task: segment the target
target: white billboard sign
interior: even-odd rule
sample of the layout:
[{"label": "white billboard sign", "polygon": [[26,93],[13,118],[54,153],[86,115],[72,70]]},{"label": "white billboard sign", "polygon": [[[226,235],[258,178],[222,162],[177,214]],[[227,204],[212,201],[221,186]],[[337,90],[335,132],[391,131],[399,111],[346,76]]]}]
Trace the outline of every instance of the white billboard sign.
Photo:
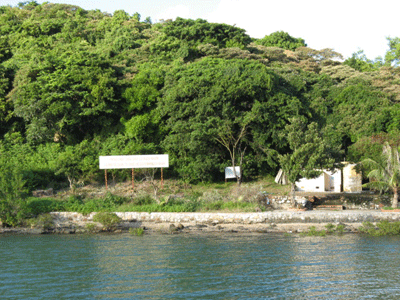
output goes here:
[{"label": "white billboard sign", "polygon": [[100,169],[124,169],[147,168],[165,168],[169,167],[169,157],[167,153],[162,155],[126,155],[104,156],[99,156],[99,165]]},{"label": "white billboard sign", "polygon": [[229,167],[225,168],[225,178],[227,179],[241,177],[240,171],[240,167],[238,166],[235,167],[236,175],[236,177],[233,169],[233,167]]}]

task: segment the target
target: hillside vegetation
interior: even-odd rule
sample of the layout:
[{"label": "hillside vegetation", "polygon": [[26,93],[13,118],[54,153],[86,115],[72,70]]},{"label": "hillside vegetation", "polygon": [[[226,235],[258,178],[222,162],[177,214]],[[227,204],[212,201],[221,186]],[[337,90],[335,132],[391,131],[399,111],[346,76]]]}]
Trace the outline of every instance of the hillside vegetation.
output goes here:
[{"label": "hillside vegetation", "polygon": [[[243,29],[228,25],[179,18],[152,24],[149,18],[142,21],[139,14],[130,15],[122,10],[110,14],[95,10],[87,11],[74,5],[27,2],[16,7],[0,6],[0,196],[4,208],[18,210],[17,200],[36,189],[71,187],[104,181],[104,174],[99,168],[99,155],[156,154],[169,153],[170,167],[164,171],[164,176],[188,184],[194,183],[223,181],[225,166],[242,166],[244,180],[249,181],[272,174],[286,161],[285,155],[295,153],[296,164],[303,157],[318,153],[318,157],[301,165],[301,169],[316,166],[322,153],[328,153],[331,163],[345,160],[357,162],[365,157],[375,158],[381,151],[383,142],[396,143],[400,127],[400,69],[398,65],[400,54],[400,38],[388,38],[389,49],[385,58],[370,60],[361,51],[344,61],[341,54],[329,49],[310,49],[302,38],[295,38],[284,32],[276,32],[259,39],[249,37]],[[122,181],[130,177],[130,173],[122,170],[109,170],[113,180]],[[149,178],[144,170],[138,170],[137,178]],[[298,150],[303,143],[308,149]]]}]

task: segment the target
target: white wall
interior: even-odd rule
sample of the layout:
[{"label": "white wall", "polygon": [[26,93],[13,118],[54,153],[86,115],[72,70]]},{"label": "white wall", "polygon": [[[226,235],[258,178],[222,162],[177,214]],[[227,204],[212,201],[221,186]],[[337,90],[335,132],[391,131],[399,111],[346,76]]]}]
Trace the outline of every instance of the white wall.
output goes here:
[{"label": "white wall", "polygon": [[346,192],[361,192],[362,190],[362,175],[361,173],[357,173],[355,168],[356,164],[347,164],[343,169],[343,191]]},{"label": "white wall", "polygon": [[326,170],[318,177],[313,179],[309,179],[303,178],[296,182],[296,187],[298,191],[311,192],[341,192],[342,172],[338,169],[334,172]]},{"label": "white wall", "polygon": [[327,187],[327,191],[334,192],[338,192],[338,193],[342,191],[342,174],[341,170],[337,169],[336,170],[335,172],[332,172],[328,170],[325,171],[326,173],[329,177],[329,183]]},{"label": "white wall", "polygon": [[326,179],[325,181],[326,174],[322,173],[319,177],[311,179],[309,179],[303,178],[296,182],[296,187],[298,191],[313,192],[324,192],[325,190],[325,185]]}]

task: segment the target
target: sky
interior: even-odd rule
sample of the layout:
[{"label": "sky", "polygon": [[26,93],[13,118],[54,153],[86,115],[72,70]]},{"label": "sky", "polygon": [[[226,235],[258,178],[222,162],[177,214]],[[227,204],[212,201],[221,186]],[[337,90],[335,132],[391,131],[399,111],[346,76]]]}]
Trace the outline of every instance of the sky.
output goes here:
[{"label": "sky", "polygon": [[[148,16],[155,22],[160,20],[174,19],[178,17],[194,19],[200,18],[212,22],[229,24],[245,29],[248,35],[254,38],[261,38],[276,31],[284,31],[297,38],[303,38],[309,47],[318,50],[326,48],[332,48],[347,58],[361,49],[369,59],[376,59],[379,55],[383,57],[388,49],[386,37],[400,37],[400,28],[398,20],[398,13],[400,9],[400,1],[388,0],[373,1],[347,0],[326,1],[318,0],[121,0],[117,1],[103,0],[94,1],[86,0],[50,0],[51,3],[65,3],[79,6],[87,10],[98,9],[104,12],[112,13],[117,10],[123,10],[132,15],[137,12],[141,15],[143,21]],[[5,5],[15,6],[23,0],[0,0],[0,6]],[[38,4],[46,1],[37,0]]]}]

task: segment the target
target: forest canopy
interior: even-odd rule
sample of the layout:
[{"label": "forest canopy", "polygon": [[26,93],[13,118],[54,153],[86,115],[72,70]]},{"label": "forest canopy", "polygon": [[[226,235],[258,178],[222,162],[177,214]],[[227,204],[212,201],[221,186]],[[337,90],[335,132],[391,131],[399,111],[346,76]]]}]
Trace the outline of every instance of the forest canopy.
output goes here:
[{"label": "forest canopy", "polygon": [[[261,39],[251,38],[244,29],[225,24],[211,23],[201,19],[194,20],[179,18],[152,24],[150,17],[141,22],[139,13],[132,15],[120,10],[110,14],[95,10],[85,10],[75,5],[46,3],[39,4],[34,1],[22,3],[17,7],[0,6],[0,153],[1,157],[0,188],[4,190],[8,180],[12,177],[16,189],[27,191],[40,188],[100,180],[102,175],[98,167],[98,155],[170,154],[171,162],[165,176],[191,182],[222,180],[225,166],[240,165],[246,180],[275,173],[280,166],[279,157],[291,153],[292,149],[286,128],[295,119],[317,132],[320,140],[338,151],[332,156],[337,161],[347,160],[356,162],[371,155],[377,140],[390,141],[400,130],[400,99],[399,38],[389,38],[386,59],[370,60],[360,50],[344,62],[341,55],[332,49],[310,49],[303,39],[282,31],[269,34]],[[126,176],[117,172],[115,176]]]}]

